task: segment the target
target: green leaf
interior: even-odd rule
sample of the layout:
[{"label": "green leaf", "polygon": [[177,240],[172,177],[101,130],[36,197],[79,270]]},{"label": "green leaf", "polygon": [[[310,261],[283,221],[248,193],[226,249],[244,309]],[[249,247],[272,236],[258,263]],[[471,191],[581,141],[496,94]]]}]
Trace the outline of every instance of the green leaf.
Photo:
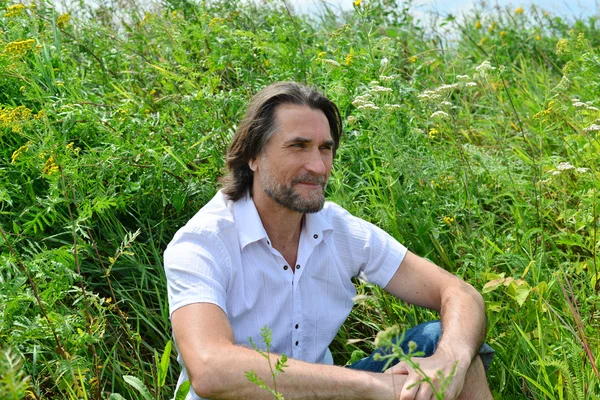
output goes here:
[{"label": "green leaf", "polygon": [[159,387],[164,386],[166,377],[168,371],[170,360],[170,356],[172,344],[171,340],[169,340],[166,345],[159,364],[157,365],[158,377],[158,383]]},{"label": "green leaf", "polygon": [[117,393],[113,393],[109,396],[109,400],[127,400],[124,397]]},{"label": "green leaf", "polygon": [[174,400],[184,400],[187,395],[190,391],[191,383],[188,379],[187,381],[183,382],[177,391]]},{"label": "green leaf", "polygon": [[146,400],[152,400],[152,397],[149,391],[142,381],[137,378],[137,377],[129,375],[124,375],[123,378],[127,383],[139,391]]}]

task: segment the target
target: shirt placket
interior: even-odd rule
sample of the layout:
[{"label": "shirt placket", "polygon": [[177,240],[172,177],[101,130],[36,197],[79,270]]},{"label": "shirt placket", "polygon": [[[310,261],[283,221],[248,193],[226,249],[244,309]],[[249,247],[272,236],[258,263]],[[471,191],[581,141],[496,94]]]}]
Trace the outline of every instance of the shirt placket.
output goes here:
[{"label": "shirt placket", "polygon": [[297,258],[297,262],[293,276],[292,285],[293,290],[292,301],[293,306],[292,330],[292,346],[293,352],[292,357],[297,358],[306,359],[307,354],[304,354],[308,351],[303,341],[306,323],[304,319],[305,313],[303,313],[304,299],[303,293],[309,288],[303,288],[299,286],[300,278],[306,269],[307,263],[314,249],[322,241],[321,233],[303,231],[300,238]]}]

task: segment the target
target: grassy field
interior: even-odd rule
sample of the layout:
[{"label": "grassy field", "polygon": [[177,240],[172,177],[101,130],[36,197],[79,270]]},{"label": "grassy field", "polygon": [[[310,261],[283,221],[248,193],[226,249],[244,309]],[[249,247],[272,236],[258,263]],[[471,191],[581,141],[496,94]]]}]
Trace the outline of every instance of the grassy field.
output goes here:
[{"label": "grassy field", "polygon": [[[94,10],[81,8],[62,15],[44,1],[26,5],[0,0],[0,399],[160,399],[172,396],[179,369],[169,342],[171,335],[161,253],[177,229],[214,195],[224,166],[223,154],[251,95],[272,81],[293,80],[318,86],[340,106],[346,129],[328,189],[328,198],[388,231],[409,248],[468,281],[484,293],[489,321],[488,341],[497,351],[489,376],[496,399],[600,399],[600,259],[600,66],[598,17],[571,22],[538,8],[494,9],[480,5],[463,17],[432,17],[431,25],[413,19],[410,5],[392,0],[355,1],[354,10],[340,16],[326,10],[319,16],[299,16],[276,0],[257,7],[236,1],[167,0],[152,12],[114,2]],[[433,313],[402,304],[363,282],[356,282],[362,295],[332,347],[338,365],[371,350],[378,330],[398,324],[401,328],[435,317]]]}]

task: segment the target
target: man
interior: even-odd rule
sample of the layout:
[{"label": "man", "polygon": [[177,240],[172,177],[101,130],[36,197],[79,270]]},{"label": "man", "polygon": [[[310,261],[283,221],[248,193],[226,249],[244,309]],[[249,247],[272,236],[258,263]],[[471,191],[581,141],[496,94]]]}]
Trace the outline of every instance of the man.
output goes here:
[{"label": "man", "polygon": [[421,368],[439,388],[438,371],[454,378],[445,391],[447,399],[491,399],[482,362],[477,354],[485,334],[484,304],[481,295],[469,285],[429,262],[413,254],[382,230],[367,222],[352,216],[339,206],[324,201],[324,192],[343,128],[338,108],[320,93],[296,83],[284,82],[270,85],[254,96],[227,153],[228,172],[222,190],[177,233],[164,254],[173,330],[183,368],[179,384],[188,378],[193,386],[186,399],[265,399],[271,395],[246,379],[245,373],[252,370],[266,382],[271,382],[271,365],[256,351],[249,348],[249,337],[256,343],[261,341],[260,329],[265,326],[272,330],[272,365],[283,353],[289,357],[285,371],[276,378],[277,389],[287,399],[434,399],[433,390],[407,363],[400,363],[383,373],[363,371],[357,369],[375,370],[382,365],[370,357],[349,368],[333,366],[328,347],[351,309],[356,292],[351,277],[360,275],[402,300],[441,312],[442,336],[438,324],[419,326],[410,336],[428,354],[418,362]]}]

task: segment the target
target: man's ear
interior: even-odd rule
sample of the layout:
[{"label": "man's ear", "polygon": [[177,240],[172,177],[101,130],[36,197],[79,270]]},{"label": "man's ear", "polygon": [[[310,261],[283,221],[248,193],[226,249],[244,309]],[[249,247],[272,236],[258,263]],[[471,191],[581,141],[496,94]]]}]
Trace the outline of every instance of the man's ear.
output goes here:
[{"label": "man's ear", "polygon": [[258,165],[256,158],[249,160],[248,163],[249,168],[254,172],[256,172]]}]

